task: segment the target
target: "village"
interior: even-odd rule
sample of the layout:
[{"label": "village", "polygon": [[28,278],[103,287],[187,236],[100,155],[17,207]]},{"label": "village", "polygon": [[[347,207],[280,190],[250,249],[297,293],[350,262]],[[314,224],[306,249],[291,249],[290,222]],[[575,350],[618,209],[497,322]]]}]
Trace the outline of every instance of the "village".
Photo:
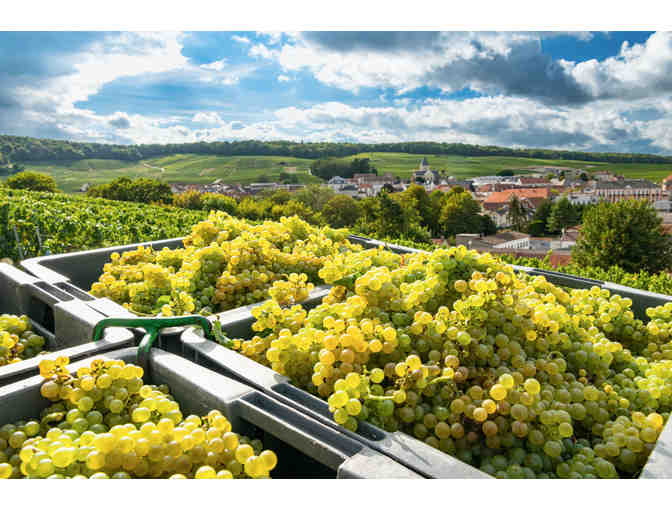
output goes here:
[{"label": "village", "polygon": [[[566,265],[571,261],[571,250],[580,235],[580,224],[563,230],[558,237],[536,237],[529,234],[512,230],[510,207],[512,197],[516,197],[528,217],[532,217],[541,203],[548,200],[555,201],[565,196],[573,205],[588,205],[604,201],[615,202],[632,198],[649,200],[662,219],[666,232],[672,233],[672,208],[670,198],[672,187],[672,175],[663,180],[662,185],[643,179],[628,179],[607,171],[589,172],[581,169],[559,166],[543,166],[524,169],[525,173],[515,175],[513,171],[502,170],[499,174],[465,179],[457,179],[443,171],[432,168],[427,158],[423,157],[410,179],[402,179],[390,173],[357,173],[349,178],[334,176],[325,184],[336,193],[359,199],[376,196],[383,191],[391,193],[402,192],[413,184],[422,186],[429,193],[436,191],[447,192],[457,187],[469,192],[480,205],[483,213],[489,216],[498,230],[497,234],[486,236],[474,233],[457,234],[455,244],[482,251],[519,256],[542,258],[549,256],[553,266]],[[278,190],[298,191],[305,185],[264,182],[246,184],[225,184],[217,180],[210,184],[174,184],[170,186],[174,193],[195,190],[201,192],[219,193],[240,198]],[[434,239],[437,244],[446,244],[446,239]]]}]

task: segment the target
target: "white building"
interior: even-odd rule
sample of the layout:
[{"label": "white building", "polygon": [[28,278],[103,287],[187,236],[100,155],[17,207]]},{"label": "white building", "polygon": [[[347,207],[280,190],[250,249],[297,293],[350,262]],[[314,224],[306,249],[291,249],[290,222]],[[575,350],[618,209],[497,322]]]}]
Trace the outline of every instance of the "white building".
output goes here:
[{"label": "white building", "polygon": [[331,189],[335,191],[338,191],[349,183],[348,182],[347,180],[339,176],[334,176],[327,182],[327,186],[331,188]]},{"label": "white building", "polygon": [[[597,204],[599,201],[599,197],[594,194],[580,193],[570,193],[566,195],[568,199],[572,205],[582,205]],[[560,200],[563,196],[559,196],[554,200]]]}]

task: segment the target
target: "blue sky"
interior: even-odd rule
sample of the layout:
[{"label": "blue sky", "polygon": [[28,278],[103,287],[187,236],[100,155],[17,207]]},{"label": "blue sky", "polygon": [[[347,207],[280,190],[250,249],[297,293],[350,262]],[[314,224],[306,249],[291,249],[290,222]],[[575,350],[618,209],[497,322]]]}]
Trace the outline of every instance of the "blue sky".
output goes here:
[{"label": "blue sky", "polygon": [[0,133],[114,143],[165,143],[246,139],[384,142],[421,140],[567,149],[672,154],[672,32],[380,32],[151,32],[0,32]]}]

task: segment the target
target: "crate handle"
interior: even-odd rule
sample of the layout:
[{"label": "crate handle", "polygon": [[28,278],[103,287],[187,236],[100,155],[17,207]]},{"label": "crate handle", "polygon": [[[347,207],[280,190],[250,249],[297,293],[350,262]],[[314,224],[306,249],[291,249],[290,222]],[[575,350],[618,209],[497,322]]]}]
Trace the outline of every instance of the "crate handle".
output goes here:
[{"label": "crate handle", "polygon": [[143,369],[147,370],[149,353],[154,342],[158,336],[161,329],[172,327],[195,325],[200,327],[204,330],[204,334],[209,338],[213,338],[213,327],[206,317],[195,315],[185,316],[153,318],[108,318],[100,320],[95,326],[93,332],[93,341],[99,341],[103,336],[104,330],[108,327],[131,327],[144,329],[146,333],[140,343],[138,350],[138,362]]}]

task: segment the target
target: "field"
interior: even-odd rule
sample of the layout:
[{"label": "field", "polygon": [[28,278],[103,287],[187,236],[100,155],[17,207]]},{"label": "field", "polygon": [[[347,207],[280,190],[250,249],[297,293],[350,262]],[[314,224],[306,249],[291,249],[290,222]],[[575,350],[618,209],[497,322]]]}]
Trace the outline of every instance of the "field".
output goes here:
[{"label": "field", "polygon": [[225,183],[245,183],[258,182],[260,178],[265,177],[271,180],[276,180],[282,172],[295,173],[301,183],[320,182],[320,179],[309,174],[311,160],[287,157],[271,156],[257,157],[253,156],[228,157],[191,155],[176,155],[133,162],[127,162],[115,160],[97,160],[89,159],[66,164],[61,162],[53,163],[25,164],[26,169],[53,174],[61,190],[69,193],[77,191],[85,182],[92,185],[108,182],[120,176],[137,177],[151,177],[160,179],[168,183],[194,183],[205,184],[220,179]]},{"label": "field", "polygon": [[[138,177],[142,176],[158,178],[168,183],[210,183],[218,179],[225,183],[246,183],[257,182],[263,177],[276,181],[282,171],[296,174],[300,183],[312,183],[321,181],[309,173],[311,159],[274,156],[215,156],[188,154],[179,154],[133,162],[91,159],[69,163],[51,163],[27,164],[26,169],[50,173],[55,177],[60,188],[66,192],[76,192],[85,182],[94,185],[109,181],[120,176]],[[645,178],[659,182],[672,172],[672,167],[668,165],[644,164],[624,164],[503,157],[469,157],[446,155],[430,155],[427,160],[433,169],[442,170],[457,178],[466,178],[493,174],[504,169],[510,169],[520,173],[525,173],[535,166],[557,166],[584,169],[588,171],[607,170],[633,178]],[[401,153],[363,153],[343,159],[368,157],[381,173],[389,172],[407,179],[419,166],[422,155]]]}]

